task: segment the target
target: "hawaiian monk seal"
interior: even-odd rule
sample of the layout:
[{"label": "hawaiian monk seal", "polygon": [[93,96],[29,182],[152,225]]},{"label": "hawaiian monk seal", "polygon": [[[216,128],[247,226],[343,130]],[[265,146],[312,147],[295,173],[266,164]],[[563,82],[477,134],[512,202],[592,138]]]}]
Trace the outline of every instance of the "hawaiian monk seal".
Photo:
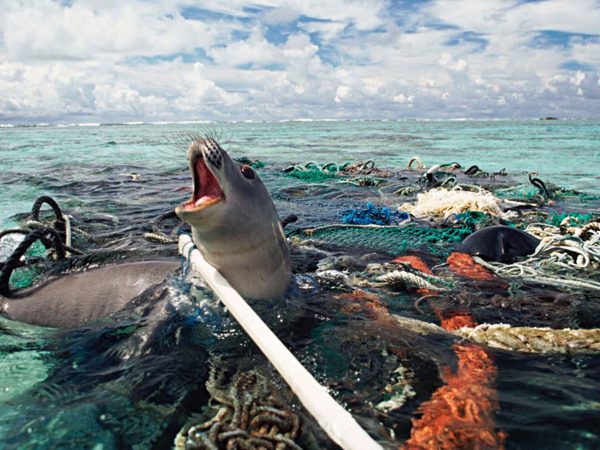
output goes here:
[{"label": "hawaiian monk seal", "polygon": [[188,150],[189,164],[193,180],[193,194],[191,199],[179,205],[175,211],[181,220],[191,225],[194,243],[209,263],[219,270],[234,288],[243,296],[250,299],[278,299],[285,295],[291,281],[291,268],[288,247],[275,207],[266,188],[252,167],[233,161],[213,138],[195,138]]},{"label": "hawaiian monk seal", "polygon": [[473,233],[463,240],[462,244],[471,255],[478,256],[485,260],[502,262],[507,263],[513,262],[516,257],[525,256],[532,254],[540,242],[540,240],[528,233],[511,227],[499,225],[484,228]]},{"label": "hawaiian monk seal", "polygon": [[72,273],[51,279],[39,285],[18,291],[10,297],[0,297],[0,313],[10,319],[35,325],[59,328],[68,328],[77,327],[89,322],[103,318],[122,309],[133,299],[149,288],[164,281],[166,277],[180,266],[179,261],[143,261],[111,265],[82,272]]}]

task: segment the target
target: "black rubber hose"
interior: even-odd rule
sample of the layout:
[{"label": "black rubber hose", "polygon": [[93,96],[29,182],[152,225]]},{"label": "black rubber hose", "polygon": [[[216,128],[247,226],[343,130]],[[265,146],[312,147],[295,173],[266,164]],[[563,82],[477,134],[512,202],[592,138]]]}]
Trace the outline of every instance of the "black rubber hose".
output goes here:
[{"label": "black rubber hose", "polygon": [[467,175],[473,175],[481,170],[477,165],[473,165],[466,170],[463,172]]},{"label": "black rubber hose", "polygon": [[65,259],[65,248],[59,233],[54,229],[45,227],[35,230],[28,234],[25,238],[16,248],[5,262],[0,273],[0,294],[6,297],[11,296],[10,279],[13,271],[18,267],[22,266],[20,259],[34,242],[41,240],[45,245],[49,244],[54,247],[57,253],[58,259]]},{"label": "black rubber hose", "polygon": [[29,230],[21,229],[9,229],[1,231],[0,232],[0,239],[4,238],[6,236],[12,234],[28,235],[30,232]]},{"label": "black rubber hose", "polygon": [[54,224],[54,228],[60,233],[64,242],[66,231],[66,222],[63,215],[61,209],[56,201],[52,197],[48,196],[39,196],[35,201],[32,207],[31,216],[32,219],[39,222],[41,218],[39,218],[41,207],[45,204],[49,205],[54,213],[56,218],[56,220]]},{"label": "black rubber hose", "polygon": [[175,212],[173,211],[169,211],[167,212],[162,214],[152,221],[152,228],[153,232],[157,233],[161,232],[160,228],[160,224],[165,220],[177,217]]},{"label": "black rubber hose", "polygon": [[298,217],[296,215],[292,214],[286,217],[282,220],[281,221],[282,228],[284,228],[289,224],[297,221],[298,219]]},{"label": "black rubber hose", "polygon": [[39,196],[35,201],[32,207],[31,216],[33,220],[39,221],[39,215],[41,208],[44,203],[49,205],[53,211],[58,221],[64,221],[64,217],[60,208],[56,201],[52,198],[48,196]]},{"label": "black rubber hose", "polygon": [[530,173],[528,176],[530,183],[536,187],[540,192],[543,195],[547,198],[548,198],[552,197],[547,189],[545,184],[541,179],[532,177]]}]

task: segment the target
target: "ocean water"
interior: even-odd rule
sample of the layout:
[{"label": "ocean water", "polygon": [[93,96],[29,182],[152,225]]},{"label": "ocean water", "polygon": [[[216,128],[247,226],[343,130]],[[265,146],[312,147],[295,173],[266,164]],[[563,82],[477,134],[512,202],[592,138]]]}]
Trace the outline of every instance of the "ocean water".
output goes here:
[{"label": "ocean water", "polygon": [[537,172],[541,178],[567,188],[600,194],[600,121],[527,121],[450,121],[280,122],[260,123],[129,125],[103,126],[70,126],[20,127],[0,129],[0,148],[3,187],[9,191],[0,201],[1,219],[5,220],[14,213],[26,210],[30,202],[40,192],[24,179],[59,168],[75,170],[88,167],[136,166],[157,170],[184,167],[186,160],[173,154],[174,149],[185,148],[185,135],[211,130],[222,136],[225,148],[237,156],[247,156],[275,163],[307,162],[311,160],[339,162],[372,159],[381,167],[404,167],[412,156],[418,155],[428,165],[457,161],[466,167],[475,164],[491,172],[504,168],[512,173]]},{"label": "ocean water", "polygon": [[[49,194],[89,232],[110,235],[119,243],[103,241],[118,256],[102,256],[102,262],[128,258],[177,257],[175,247],[143,240],[153,220],[189,197],[191,182],[184,151],[192,135],[214,134],[233,158],[258,159],[267,165],[258,171],[272,195],[281,217],[295,213],[299,218],[294,228],[340,222],[343,212],[369,202],[394,207],[405,201],[389,193],[385,186],[359,187],[333,180],[311,183],[283,176],[283,169],[293,164],[314,161],[320,164],[373,160],[379,168],[404,168],[413,155],[429,166],[457,161],[464,169],[474,164],[491,173],[506,169],[508,183],[530,189],[526,175],[532,171],[549,186],[554,185],[571,194],[556,200],[556,211],[600,212],[600,121],[345,121],[193,124],[126,124],[73,126],[0,127],[0,228],[21,226],[36,197]],[[269,376],[282,392],[286,389],[241,330],[216,303],[208,290],[190,288],[190,281],[180,277],[168,281],[174,294],[172,317],[149,354],[136,353],[135,334],[146,326],[136,310],[105,325],[61,332],[0,320],[0,448],[170,448],[176,433],[189,418],[204,414],[207,421],[209,367],[216,367],[225,372],[254,368]],[[297,289],[286,302],[260,314],[309,369],[384,447],[392,449],[409,439],[431,396],[444,385],[444,370],[457,367],[458,351],[449,344],[411,335],[376,324],[367,313],[346,308],[347,290],[335,280],[316,277],[317,259],[325,254],[340,256],[344,251],[322,247],[317,253],[294,255]],[[556,449],[600,447],[600,355],[526,355],[492,350],[487,354],[495,367],[487,400],[495,405],[482,420],[480,432],[495,435],[488,447]],[[532,288],[509,297],[521,299],[510,307],[500,305],[492,288],[473,292],[469,301],[480,321],[536,326],[595,328],[600,327],[600,297],[588,292],[567,292],[562,296]],[[435,323],[436,314],[413,307],[419,296],[412,292],[380,293],[380,300],[391,312]],[[289,407],[298,412],[303,422],[299,443],[306,448],[336,448],[288,394]],[[413,392],[402,406],[387,412],[375,408],[402,382]],[[531,305],[527,299],[540,297],[547,303]],[[434,255],[425,255],[431,264],[444,263]],[[350,257],[359,257],[360,249],[345,249]],[[382,253],[374,256],[378,263],[391,256]],[[0,249],[2,260],[10,250],[5,244]],[[483,299],[496,299],[492,308]],[[399,373],[412,374],[399,381]]]}]

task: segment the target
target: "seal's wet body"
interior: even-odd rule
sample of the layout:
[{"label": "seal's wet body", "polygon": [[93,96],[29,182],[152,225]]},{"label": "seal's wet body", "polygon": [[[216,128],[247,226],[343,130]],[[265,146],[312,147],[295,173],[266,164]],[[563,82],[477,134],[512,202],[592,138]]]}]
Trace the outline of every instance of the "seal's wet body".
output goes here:
[{"label": "seal's wet body", "polygon": [[143,261],[111,265],[82,272],[68,274],[57,278],[53,278],[37,286],[17,292],[12,298],[0,298],[0,312],[10,319],[41,326],[61,328],[73,328],[108,316],[122,309],[133,299],[149,288],[162,282],[180,266],[179,261]]},{"label": "seal's wet body", "polygon": [[236,290],[243,296],[250,299],[275,299],[283,297],[287,291],[291,277],[291,268],[288,248],[278,216],[268,191],[252,167],[233,161],[214,139],[197,138],[191,145],[188,152],[190,167],[194,182],[194,187],[192,199],[178,206],[175,211],[181,219],[192,226],[194,243],[208,262],[218,269]]},{"label": "seal's wet body", "polygon": [[[253,299],[276,299],[284,296],[290,283],[291,273],[287,244],[274,206],[267,190],[258,176],[250,166],[234,162],[213,139],[195,139],[189,149],[189,161],[194,181],[194,191],[192,199],[175,209],[179,217],[192,225],[194,242],[209,262],[216,267],[243,296]],[[179,261],[144,261],[117,264],[52,278],[41,284],[18,292],[8,297],[0,297],[0,313],[11,319],[36,325],[61,328],[73,328],[104,318],[120,310],[146,290],[164,281],[179,265]]]}]

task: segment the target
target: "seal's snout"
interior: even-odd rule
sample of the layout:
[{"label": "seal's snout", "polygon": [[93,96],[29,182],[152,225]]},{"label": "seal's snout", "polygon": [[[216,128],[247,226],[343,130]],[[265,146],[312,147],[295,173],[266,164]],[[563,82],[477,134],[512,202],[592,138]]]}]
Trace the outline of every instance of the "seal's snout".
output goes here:
[{"label": "seal's snout", "polygon": [[223,163],[222,149],[217,142],[212,139],[208,139],[204,141],[204,145],[202,148],[202,153],[205,159],[215,168],[220,169]]},{"label": "seal's snout", "polygon": [[223,164],[222,148],[212,139],[195,140],[190,146],[188,153],[189,162],[193,180],[193,191],[192,198],[178,207],[176,211],[185,212],[195,212],[220,202],[225,198],[224,193],[219,181],[213,171],[221,168]]},{"label": "seal's snout", "polygon": [[194,185],[192,198],[176,208],[175,212],[183,221],[191,225],[194,244],[200,249],[206,260],[218,270],[242,296],[253,299],[276,299],[284,297],[290,284],[291,274],[289,252],[277,212],[266,188],[254,170],[248,165],[235,162],[214,138],[198,137],[189,145],[188,158]]}]

